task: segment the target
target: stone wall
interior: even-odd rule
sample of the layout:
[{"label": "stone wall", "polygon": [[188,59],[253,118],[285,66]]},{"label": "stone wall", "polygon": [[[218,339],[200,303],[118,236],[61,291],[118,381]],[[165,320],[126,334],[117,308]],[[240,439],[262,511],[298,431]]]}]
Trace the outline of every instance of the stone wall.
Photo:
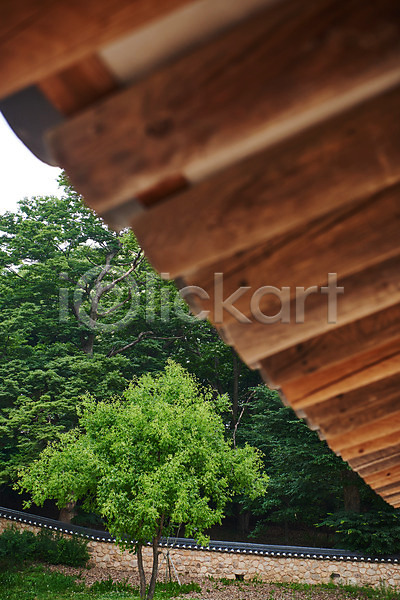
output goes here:
[{"label": "stone wall", "polygon": [[[234,552],[169,548],[169,552],[178,574],[187,576],[192,579],[210,576],[215,578],[250,579],[256,577],[265,581],[280,582],[328,583],[333,580],[345,584],[379,586],[381,581],[390,586],[400,586],[400,564],[369,559],[361,560],[346,560],[276,557]],[[88,546],[91,556],[91,563],[105,569],[109,567],[123,570],[136,568],[136,556],[125,551],[121,552],[114,543],[90,540]],[[40,528],[23,523],[11,521],[5,518],[0,518],[0,533],[11,525],[37,533]],[[145,565],[149,571],[151,558],[151,548],[144,548]],[[161,570],[167,549],[162,547]]]}]

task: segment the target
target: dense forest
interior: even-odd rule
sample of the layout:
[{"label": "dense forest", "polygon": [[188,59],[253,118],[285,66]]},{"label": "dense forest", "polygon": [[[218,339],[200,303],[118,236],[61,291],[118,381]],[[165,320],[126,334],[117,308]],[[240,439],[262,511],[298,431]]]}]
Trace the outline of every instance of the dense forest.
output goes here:
[{"label": "dense forest", "polygon": [[[229,399],[229,408],[224,415],[226,437],[239,447],[249,443],[262,451],[265,470],[269,477],[267,492],[262,498],[251,501],[244,497],[233,505],[223,525],[210,531],[213,538],[247,539],[269,543],[337,546],[377,553],[396,553],[400,548],[400,526],[398,513],[377,496],[288,408],[283,406],[277,394],[262,383],[259,374],[247,368],[232,349],[225,345],[211,325],[192,316],[173,283],[162,280],[151,268],[131,231],[112,232],[87,206],[62,176],[59,184],[65,189],[62,198],[42,197],[21,200],[17,213],[0,215],[0,345],[2,358],[0,367],[0,505],[21,509],[22,500],[13,488],[20,469],[30,464],[49,443],[76,425],[83,395],[89,393],[99,400],[106,400],[122,392],[134,378],[161,371],[170,359],[181,365],[205,387]],[[62,509],[61,518],[92,526],[95,518],[78,505]],[[57,516],[54,505],[45,504],[47,516]]]}]

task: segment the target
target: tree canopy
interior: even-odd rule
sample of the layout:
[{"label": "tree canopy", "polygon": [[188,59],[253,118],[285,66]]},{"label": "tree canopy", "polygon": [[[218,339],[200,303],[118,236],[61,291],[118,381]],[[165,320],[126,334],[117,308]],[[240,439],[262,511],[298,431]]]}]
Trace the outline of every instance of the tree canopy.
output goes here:
[{"label": "tree canopy", "polygon": [[235,407],[249,382],[256,383],[259,376],[250,372],[224,344],[208,322],[200,322],[191,315],[174,285],[161,279],[152,269],[131,232],[113,233],[83,202],[63,176],[60,181],[65,192],[62,198],[48,197],[20,201],[18,212],[0,215],[0,347],[2,351],[0,376],[0,483],[12,482],[21,466],[29,464],[48,443],[76,425],[79,398],[88,391],[100,400],[122,392],[133,377],[162,370],[169,356],[183,365],[206,385],[212,386],[218,394],[228,393]]},{"label": "tree canopy", "polygon": [[[109,529],[122,547],[134,548],[138,554],[142,598],[152,599],[158,568],[158,545],[162,535],[170,535],[183,523],[186,536],[195,536],[200,543],[205,543],[204,530],[221,521],[228,501],[237,493],[253,499],[265,493],[267,478],[263,473],[260,452],[246,444],[240,448],[232,448],[232,443],[225,439],[225,426],[220,414],[226,409],[227,399],[204,388],[179,365],[169,360],[165,370],[157,375],[146,374],[132,383],[121,397],[99,402],[88,396],[81,408],[78,428],[61,435],[60,440],[49,445],[32,465],[23,471],[20,486],[31,492],[33,501],[40,505],[48,498],[56,499],[60,507],[83,497],[85,507],[106,518]],[[147,541],[152,541],[153,553],[152,579],[145,597],[146,583],[142,560],[142,547]]]}]

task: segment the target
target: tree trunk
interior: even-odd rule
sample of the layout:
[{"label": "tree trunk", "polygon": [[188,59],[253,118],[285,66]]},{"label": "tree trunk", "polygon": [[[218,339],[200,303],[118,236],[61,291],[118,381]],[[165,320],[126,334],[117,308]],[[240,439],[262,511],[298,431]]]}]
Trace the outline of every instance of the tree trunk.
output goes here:
[{"label": "tree trunk", "polygon": [[149,587],[147,595],[146,600],[152,600],[155,592],[155,587],[157,579],[158,573],[159,552],[158,548],[159,546],[160,536],[156,537],[153,537],[152,543],[153,553],[153,560],[152,573]]},{"label": "tree trunk", "polygon": [[245,511],[239,514],[240,531],[243,536],[247,536],[249,532],[250,517],[250,513],[249,511]]},{"label": "tree trunk", "polygon": [[284,535],[285,545],[288,545],[289,541],[289,530],[288,521],[286,517],[284,520]]},{"label": "tree trunk", "polygon": [[59,515],[59,520],[65,523],[71,523],[72,519],[76,514],[76,502],[74,501],[66,504],[66,506],[61,509]]},{"label": "tree trunk", "polygon": [[142,545],[138,543],[137,548],[137,559],[139,575],[140,587],[140,599],[144,600],[146,596],[146,579],[143,562]]},{"label": "tree trunk", "polygon": [[95,334],[93,333],[87,333],[87,334],[83,336],[82,343],[82,349],[84,353],[91,357],[92,357],[94,348]]},{"label": "tree trunk", "polygon": [[347,512],[360,512],[360,498],[359,489],[357,483],[358,478],[357,474],[352,471],[345,471],[343,474],[343,490],[344,510]]},{"label": "tree trunk", "polygon": [[232,423],[233,427],[237,423],[239,406],[239,387],[240,365],[237,355],[233,348],[231,348],[232,355],[233,359],[233,382],[232,405]]}]

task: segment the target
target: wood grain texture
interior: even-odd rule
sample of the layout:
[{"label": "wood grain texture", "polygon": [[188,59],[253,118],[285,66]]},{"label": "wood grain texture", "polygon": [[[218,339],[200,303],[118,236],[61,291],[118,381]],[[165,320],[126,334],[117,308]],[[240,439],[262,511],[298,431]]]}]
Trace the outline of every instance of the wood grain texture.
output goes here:
[{"label": "wood grain texture", "polygon": [[115,0],[111,3],[107,0],[87,0],[83,2],[76,0],[3,0],[0,5],[0,97],[4,97],[70,66],[93,53],[99,48],[132,31],[172,11],[191,0]]},{"label": "wood grain texture", "polygon": [[183,193],[133,219],[131,225],[155,268],[162,272],[168,272],[171,277],[195,275],[198,270],[230,257],[262,242],[266,243],[337,209],[355,199],[369,196],[400,179],[400,120],[393,117],[399,113],[400,89],[396,89],[336,117],[289,140],[230,167]]},{"label": "wood grain texture", "polygon": [[383,469],[383,470],[364,477],[365,481],[374,488],[383,485],[393,483],[400,480],[400,464],[388,469]]},{"label": "wood grain texture", "polygon": [[400,409],[374,421],[354,428],[350,431],[331,438],[329,441],[329,446],[343,457],[344,455],[344,450],[352,448],[356,446],[368,447],[368,443],[375,444],[378,438],[382,438],[386,439],[393,434],[399,439],[400,425]]},{"label": "wood grain texture", "polygon": [[77,113],[101,98],[114,91],[119,87],[113,76],[98,56],[93,55],[84,59],[78,63],[46,78],[41,80],[38,85],[40,89],[51,103],[63,114],[67,116]]},{"label": "wood grain texture", "polygon": [[333,323],[328,323],[327,312],[327,298],[319,294],[312,294],[307,300],[304,323],[295,323],[295,308],[294,301],[291,302],[290,311],[293,319],[288,323],[232,323],[221,326],[221,333],[226,341],[235,347],[241,357],[251,365],[257,365],[263,359],[276,353],[328,332],[396,305],[400,300],[400,282],[398,274],[400,269],[400,258],[396,257],[338,281],[338,286],[344,287],[344,294],[339,296],[337,321]]},{"label": "wood grain texture", "polygon": [[360,468],[364,468],[375,464],[394,456],[400,455],[400,443],[385,447],[384,449],[354,458],[348,460],[351,467],[356,470]]},{"label": "wood grain texture", "polygon": [[356,469],[358,473],[362,478],[366,476],[371,475],[385,469],[391,468],[395,466],[400,464],[400,452],[389,456],[373,463]]},{"label": "wood grain texture", "polygon": [[357,388],[400,372],[400,338],[395,341],[381,347],[362,354],[340,365],[335,365],[322,369],[314,374],[280,385],[286,397],[290,398],[291,405],[297,410],[306,408],[340,394],[344,394]]},{"label": "wood grain texture", "polygon": [[342,449],[340,453],[343,459],[349,462],[352,460],[356,460],[362,461],[364,456],[368,457],[371,454],[387,450],[385,449],[398,445],[400,438],[400,430],[395,430],[392,432],[381,435],[367,441],[359,444],[356,442]]},{"label": "wood grain texture", "polygon": [[329,379],[331,371],[337,366],[342,372],[346,372],[346,365],[350,365],[356,369],[359,363],[368,364],[377,350],[383,354],[387,345],[400,340],[400,306],[398,305],[361,319],[356,320],[344,326],[280,352],[260,362],[259,368],[261,368],[267,381],[273,384],[282,384],[297,381],[301,379],[306,383],[311,380],[315,374],[324,376],[324,371],[329,371],[325,374]]},{"label": "wood grain texture", "polygon": [[320,428],[327,440],[331,438],[351,431],[356,428],[375,421],[392,413],[400,412],[400,370],[393,375],[367,385],[361,385],[357,388],[347,393],[336,395],[323,402],[308,407],[305,411],[308,418]]},{"label": "wood grain texture", "polygon": [[[250,298],[264,286],[272,286],[276,289],[289,288],[290,297],[294,298],[298,289],[326,285],[328,273],[336,273],[340,279],[400,253],[400,185],[395,185],[356,205],[352,204],[308,224],[303,228],[291,232],[277,241],[273,240],[202,270],[185,279],[187,284],[199,286],[208,291],[210,299],[202,301],[202,310],[208,310],[210,320],[217,323],[218,317],[214,311],[216,296],[214,282],[214,272],[223,272],[223,294],[225,299],[243,286],[251,288],[235,301],[235,308],[254,321],[255,316]],[[265,293],[256,305],[263,315],[272,316],[280,312],[282,300],[274,293]],[[223,317],[225,326],[236,319],[234,315],[225,310]],[[296,210],[301,211],[301,202]]]},{"label": "wood grain texture", "polygon": [[374,488],[374,489],[382,495],[390,495],[391,493],[395,493],[399,492],[400,494],[400,483],[396,481],[396,483],[382,486],[378,486]]},{"label": "wood grain texture", "polygon": [[288,119],[300,118],[298,129],[317,119],[318,111],[324,103],[332,102],[331,112],[344,110],[338,99],[365,84],[368,89],[363,97],[377,93],[378,79],[390,74],[400,78],[400,6],[393,0],[382,0],[379,4],[353,0],[342,4],[332,0],[313,0],[305,4],[300,0],[282,2],[235,27],[227,33],[114,97],[79,116],[54,131],[51,137],[51,145],[58,163],[65,168],[78,189],[101,212],[153,187],[166,178],[180,174],[189,178],[204,176],[250,152],[249,139],[258,147],[267,144],[264,140],[256,142],[262,135],[271,136],[270,127],[285,129],[275,134],[274,141],[287,134]]}]

